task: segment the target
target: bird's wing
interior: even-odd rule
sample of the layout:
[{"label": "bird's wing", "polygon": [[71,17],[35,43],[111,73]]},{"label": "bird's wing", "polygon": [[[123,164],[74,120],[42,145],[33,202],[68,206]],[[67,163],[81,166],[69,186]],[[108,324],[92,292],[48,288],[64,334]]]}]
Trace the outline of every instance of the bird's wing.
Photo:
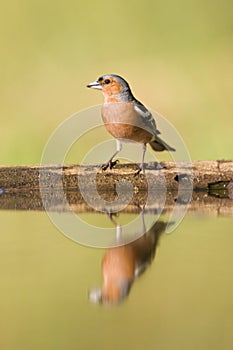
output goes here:
[{"label": "bird's wing", "polygon": [[155,121],[150,111],[140,102],[136,100],[133,101],[135,111],[139,114],[143,123],[146,127],[152,134],[156,135],[160,134],[160,131],[157,129]]}]

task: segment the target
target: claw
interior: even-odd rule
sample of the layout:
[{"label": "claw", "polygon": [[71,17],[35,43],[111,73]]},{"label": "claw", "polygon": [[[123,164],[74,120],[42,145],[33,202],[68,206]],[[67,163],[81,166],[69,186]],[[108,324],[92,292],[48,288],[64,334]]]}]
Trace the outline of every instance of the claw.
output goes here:
[{"label": "claw", "polygon": [[140,167],[135,171],[134,176],[135,176],[139,175],[141,172],[144,173],[144,169],[141,167]]},{"label": "claw", "polygon": [[101,169],[105,171],[106,170],[109,168],[110,169],[111,169],[120,161],[116,160],[114,161],[110,160],[110,161],[106,163],[101,166]]},{"label": "claw", "polygon": [[109,166],[110,168],[109,162],[104,164],[101,166],[101,169],[105,171],[105,169],[106,171]]}]

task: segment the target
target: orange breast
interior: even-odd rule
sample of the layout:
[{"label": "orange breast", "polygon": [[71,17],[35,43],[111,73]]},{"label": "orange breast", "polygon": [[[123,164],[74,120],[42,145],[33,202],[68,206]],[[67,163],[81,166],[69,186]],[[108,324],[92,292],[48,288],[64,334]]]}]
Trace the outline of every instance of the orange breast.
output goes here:
[{"label": "orange breast", "polygon": [[153,135],[146,130],[141,116],[135,111],[132,102],[124,102],[122,103],[108,103],[103,105],[102,110],[102,118],[106,128],[111,135],[118,139],[125,139],[134,141],[142,143],[147,143],[153,139]]},{"label": "orange breast", "polygon": [[123,281],[130,284],[134,278],[136,263],[135,257],[132,249],[130,245],[109,249],[105,253],[102,264],[103,282],[103,289],[102,287],[103,298],[107,299],[110,302],[116,302],[120,298],[121,292],[121,285]]}]

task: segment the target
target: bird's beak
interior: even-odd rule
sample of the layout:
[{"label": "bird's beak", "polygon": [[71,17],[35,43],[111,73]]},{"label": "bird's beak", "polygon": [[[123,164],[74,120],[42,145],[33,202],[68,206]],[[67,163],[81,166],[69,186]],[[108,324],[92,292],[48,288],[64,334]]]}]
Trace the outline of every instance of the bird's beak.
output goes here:
[{"label": "bird's beak", "polygon": [[98,81],[94,81],[94,82],[88,84],[87,87],[90,88],[102,90],[102,86],[101,85]]}]

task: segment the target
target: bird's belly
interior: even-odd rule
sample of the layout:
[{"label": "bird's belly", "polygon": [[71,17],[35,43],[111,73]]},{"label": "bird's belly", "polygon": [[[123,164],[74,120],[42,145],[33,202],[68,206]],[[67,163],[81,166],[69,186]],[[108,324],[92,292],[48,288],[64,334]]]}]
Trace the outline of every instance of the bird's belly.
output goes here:
[{"label": "bird's belly", "polygon": [[118,139],[123,139],[143,143],[147,143],[151,141],[154,136],[146,130],[144,125],[142,122],[141,117],[139,117],[137,113],[134,109],[131,103],[127,103],[112,103],[104,104],[102,108],[102,118],[106,128],[110,134],[114,137]]}]

